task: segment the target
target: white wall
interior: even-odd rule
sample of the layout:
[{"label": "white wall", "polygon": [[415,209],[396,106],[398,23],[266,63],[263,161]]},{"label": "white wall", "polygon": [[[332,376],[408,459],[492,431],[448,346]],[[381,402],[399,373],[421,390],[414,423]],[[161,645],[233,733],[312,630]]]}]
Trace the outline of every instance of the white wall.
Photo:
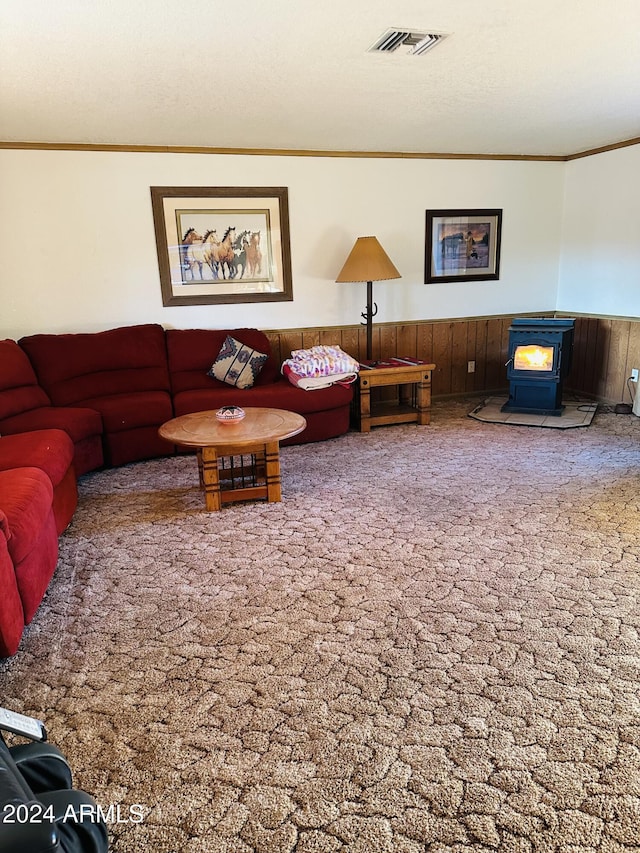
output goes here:
[{"label": "white wall", "polygon": [[[365,304],[365,284],[336,284],[334,280],[357,236],[376,234],[403,276],[400,281],[375,283],[373,296],[379,307],[378,321],[391,322],[553,310],[556,306],[565,164],[555,162],[357,158],[19,150],[0,150],[0,337],[16,338],[38,332],[90,331],[145,322],[157,322],[167,327],[221,328],[247,325],[267,329],[357,324]],[[174,307],[162,307],[150,195],[150,186],[288,186],[294,302]],[[441,208],[503,208],[501,273],[499,281],[424,285],[425,210]],[[620,226],[632,237],[633,220],[627,217]],[[604,221],[619,210],[603,210]]]},{"label": "white wall", "polygon": [[557,307],[560,311],[613,316],[640,317],[640,195],[638,191],[638,176],[640,172],[640,146],[635,145],[572,161],[566,164],[564,217]]}]

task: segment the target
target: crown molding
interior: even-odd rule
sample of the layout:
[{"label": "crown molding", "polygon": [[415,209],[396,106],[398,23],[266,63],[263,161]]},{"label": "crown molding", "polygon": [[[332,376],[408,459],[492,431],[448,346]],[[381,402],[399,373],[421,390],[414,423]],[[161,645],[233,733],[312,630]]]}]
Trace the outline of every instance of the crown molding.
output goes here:
[{"label": "crown molding", "polygon": [[103,152],[189,154],[263,156],[311,157],[320,158],[393,159],[491,160],[508,161],[545,161],[564,162],[567,158],[561,155],[476,154],[466,153],[411,152],[375,151],[352,151],[308,149],[251,148],[140,145],[100,144],[62,142],[57,143],[14,141],[0,141],[0,149],[25,150],[40,150]]},{"label": "crown molding", "polygon": [[189,146],[103,144],[60,142],[0,141],[0,149],[8,150],[71,151],[102,152],[147,153],[224,155],[306,157],[327,158],[386,159],[427,160],[425,159],[456,160],[519,161],[566,162],[640,144],[640,136],[630,139],[567,155],[484,154],[466,153],[377,151],[353,151],[309,149],[263,148],[246,148]]},{"label": "crown molding", "polygon": [[588,150],[567,156],[565,159],[569,161],[594,155],[635,145],[640,144],[640,137],[635,137],[635,138]]}]

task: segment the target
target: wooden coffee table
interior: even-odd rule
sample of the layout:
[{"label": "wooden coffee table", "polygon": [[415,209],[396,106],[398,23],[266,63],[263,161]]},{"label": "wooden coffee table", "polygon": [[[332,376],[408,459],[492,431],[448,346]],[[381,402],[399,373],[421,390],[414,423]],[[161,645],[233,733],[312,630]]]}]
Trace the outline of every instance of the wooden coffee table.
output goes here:
[{"label": "wooden coffee table", "polygon": [[[306,426],[305,418],[289,411],[269,408],[245,408],[246,418],[236,423],[222,423],[217,420],[215,410],[187,414],[168,421],[159,428],[159,436],[176,445],[195,448],[197,452],[200,485],[204,490],[207,511],[219,511],[225,502],[265,498],[270,502],[281,501],[279,442],[303,431]],[[251,457],[249,463],[244,462],[247,456]]]}]

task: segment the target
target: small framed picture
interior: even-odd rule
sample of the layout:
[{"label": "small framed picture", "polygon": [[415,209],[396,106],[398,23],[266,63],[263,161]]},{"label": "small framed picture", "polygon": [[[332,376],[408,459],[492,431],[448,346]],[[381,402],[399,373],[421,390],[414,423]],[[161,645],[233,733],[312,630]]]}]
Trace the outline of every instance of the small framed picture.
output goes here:
[{"label": "small framed picture", "polygon": [[151,194],[163,306],[182,305],[289,301],[293,300],[289,233],[288,190],[284,187],[151,187]]},{"label": "small framed picture", "polygon": [[425,274],[425,283],[494,280],[499,279],[502,209],[480,210],[476,209],[460,210],[440,210],[426,211]]}]

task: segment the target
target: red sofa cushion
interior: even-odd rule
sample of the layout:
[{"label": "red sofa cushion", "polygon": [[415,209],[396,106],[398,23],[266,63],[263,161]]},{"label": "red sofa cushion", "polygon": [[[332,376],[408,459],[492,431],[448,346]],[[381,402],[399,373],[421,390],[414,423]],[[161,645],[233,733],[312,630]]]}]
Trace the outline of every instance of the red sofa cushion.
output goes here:
[{"label": "red sofa cushion", "polygon": [[8,657],[17,651],[24,627],[24,612],[17,586],[13,563],[9,554],[6,537],[3,532],[3,520],[6,524],[6,518],[0,509],[0,587],[1,591],[0,598],[0,657]]},{"label": "red sofa cushion", "polygon": [[227,384],[207,375],[225,340],[228,335],[252,348],[269,356],[258,376],[254,388],[270,384],[279,377],[280,366],[272,356],[270,342],[264,333],[256,329],[241,328],[229,330],[175,329],[166,330],[167,355],[173,395],[183,391],[212,388],[229,388]]},{"label": "red sofa cushion", "polygon": [[91,407],[89,401],[106,396],[152,390],[170,392],[164,328],[156,323],[114,329],[96,333],[32,335],[23,338],[18,342],[31,360],[40,383],[55,405],[64,406],[79,404]]},{"label": "red sofa cushion", "polygon": [[93,436],[102,436],[102,420],[99,412],[94,409],[82,407],[67,407],[47,406],[19,414],[0,422],[0,430],[3,435],[45,429],[55,429],[64,430],[72,439],[76,443]]},{"label": "red sofa cushion", "polygon": [[77,506],[78,493],[74,462],[76,454],[76,448],[68,434],[61,430],[52,429],[21,433],[0,437],[0,470],[6,470],[25,467],[35,467],[45,472],[53,484],[53,508],[57,532],[62,533],[70,522]]},{"label": "red sofa cushion", "polygon": [[15,341],[7,339],[0,341],[0,421],[23,412],[45,406],[51,406],[49,398],[43,389],[39,386],[37,378],[28,357]]},{"label": "red sofa cushion", "polygon": [[99,398],[97,397],[86,401],[87,405],[95,407],[101,414],[104,425],[105,433],[111,434],[153,425],[159,425],[173,417],[173,411],[170,395],[164,391],[139,391],[131,394],[116,394]]},{"label": "red sofa cushion", "polygon": [[104,460],[102,441],[102,418],[99,412],[89,408],[49,406],[29,411],[0,422],[0,434],[10,435],[43,429],[61,429],[71,437],[75,445],[74,466],[77,476],[103,466]]},{"label": "red sofa cushion", "polygon": [[6,510],[0,508],[0,658],[16,654],[25,624],[30,622],[46,590],[57,564],[58,541],[50,498],[51,485],[46,474],[33,467],[0,471],[0,503]]},{"label": "red sofa cushion", "polygon": [[33,466],[0,471],[0,507],[5,515],[8,523],[9,535],[7,542],[10,555],[15,565],[19,564],[32,552],[42,530],[53,518],[52,506],[53,498],[53,487],[49,478],[43,471]]},{"label": "red sofa cushion", "polygon": [[8,527],[7,548],[15,574],[15,582],[20,598],[25,625],[31,620],[46,590],[56,566],[58,554],[58,540],[52,503],[53,497],[53,487],[48,476],[38,468],[24,467],[0,472],[0,506]]},{"label": "red sofa cushion", "polygon": [[47,474],[54,487],[63,480],[72,464],[74,455],[74,445],[67,433],[61,430],[50,429],[7,435],[0,437],[0,470],[29,466],[39,468]]}]

